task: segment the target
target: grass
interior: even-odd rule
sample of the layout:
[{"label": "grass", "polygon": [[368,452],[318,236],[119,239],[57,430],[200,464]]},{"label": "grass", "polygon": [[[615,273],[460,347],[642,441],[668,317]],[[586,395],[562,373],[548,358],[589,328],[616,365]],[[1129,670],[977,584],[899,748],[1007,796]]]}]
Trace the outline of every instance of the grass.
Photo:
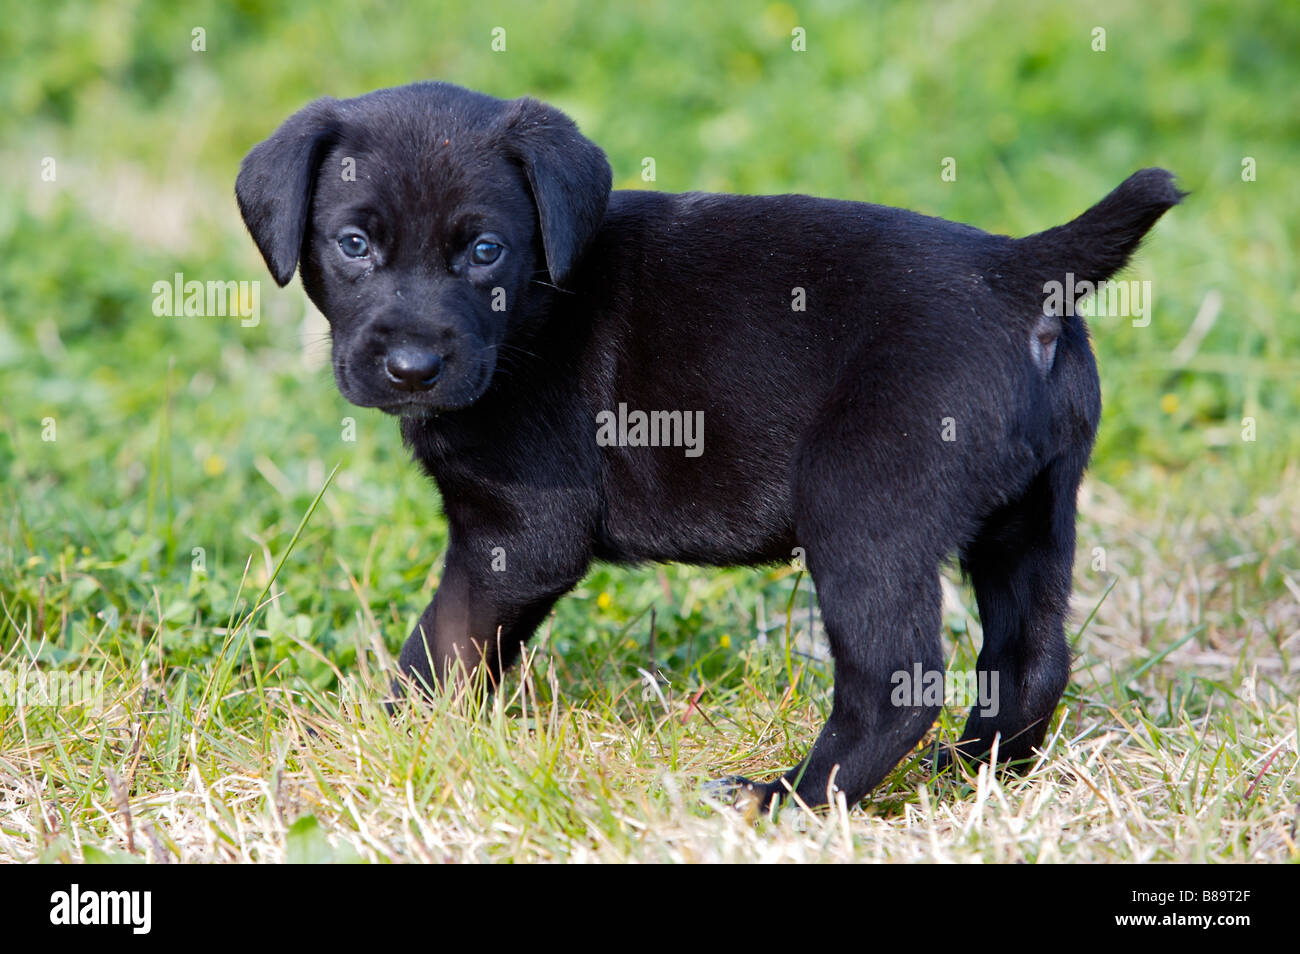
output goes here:
[{"label": "grass", "polygon": [[[1269,4],[1200,3],[1141,12],[1119,3],[882,5],[856,17],[831,4],[626,12],[573,2],[392,14],[387,8],[213,5],[181,10],[66,4],[51,18],[17,10],[0,32],[0,153],[20,174],[0,181],[0,675],[82,672],[102,680],[100,708],[0,705],[0,860],[1032,861],[1296,861],[1300,592],[1300,326],[1294,253],[1300,234],[1288,171],[1300,165],[1297,15]],[[1106,317],[1092,322],[1105,390],[1101,440],[1081,500],[1075,603],[1075,674],[1040,761],[1025,776],[931,776],[917,753],[863,803],[816,816],[795,806],[755,823],[709,802],[700,782],[729,773],[767,776],[806,752],[829,704],[830,678],[806,581],[795,570],[597,569],[555,610],[526,663],[488,703],[468,696],[383,714],[391,660],[436,585],[446,536],[434,492],[407,461],[391,420],[344,404],[329,378],[325,329],[296,287],[274,291],[238,220],[230,190],[241,153],[304,101],[434,75],[507,96],[529,91],[566,107],[610,154],[620,186],[638,185],[642,157],[657,158],[657,188],[806,192],[887,202],[1019,234],[1063,222],[1141,165],[1171,166],[1194,194],[1167,217],[1126,277],[1152,281],[1157,303],[1149,328]],[[261,323],[153,317],[150,288],[178,272],[202,280],[263,279]],[[981,637],[970,594],[954,576],[945,587],[945,629],[953,668],[970,668]],[[964,714],[945,710],[934,737],[955,740]],[[793,23],[808,26],[809,53],[788,53]],[[490,53],[489,30],[508,28],[509,53]],[[958,158],[958,182],[939,180],[942,157]],[[1088,48],[1095,24],[1108,28],[1107,53]],[[207,52],[188,47],[194,25],[206,26]],[[1258,159],[1258,179],[1241,181],[1242,156]],[[38,177],[45,156],[58,161],[55,183]]]},{"label": "grass", "polygon": [[[470,694],[409,705],[390,719],[382,709],[391,659],[372,622],[352,627],[356,665],[348,673],[337,667],[273,609],[283,592],[269,580],[224,633],[216,665],[172,665],[157,625],[127,654],[123,632],[101,629],[73,668],[104,674],[103,712],[51,707],[8,710],[0,759],[0,854],[12,860],[360,861],[1138,861],[1282,861],[1296,857],[1296,791],[1295,600],[1260,603],[1257,582],[1296,541],[1295,499],[1277,498],[1247,521],[1136,521],[1119,495],[1088,488],[1083,533],[1108,537],[1114,573],[1080,574],[1076,674],[1039,763],[1022,777],[932,776],[916,754],[859,808],[817,815],[795,806],[757,824],[707,798],[699,782],[726,772],[759,773],[797,758],[824,718],[830,673],[807,642],[805,603],[793,571],[771,571],[744,592],[774,607],[798,604],[790,620],[745,604],[737,582],[678,568],[664,571],[650,588],[657,640],[649,646],[650,615],[634,596],[624,614],[588,584],[537,640],[525,663],[489,701]],[[765,617],[766,645],[720,637],[682,642],[673,628],[703,605],[751,630]],[[948,586],[946,607],[955,668],[971,666],[978,625],[960,589]],[[277,676],[277,636],[320,662],[334,677],[326,685]],[[564,647],[560,632],[583,616],[597,619],[598,636],[585,647]],[[955,741],[962,713],[946,710],[935,735]],[[286,547],[280,572],[294,573],[309,556]],[[1159,557],[1167,549],[1188,555],[1180,567]],[[339,568],[363,598],[370,584]],[[1300,585],[1295,570],[1281,571],[1288,592]],[[634,573],[606,583],[635,591]]]}]

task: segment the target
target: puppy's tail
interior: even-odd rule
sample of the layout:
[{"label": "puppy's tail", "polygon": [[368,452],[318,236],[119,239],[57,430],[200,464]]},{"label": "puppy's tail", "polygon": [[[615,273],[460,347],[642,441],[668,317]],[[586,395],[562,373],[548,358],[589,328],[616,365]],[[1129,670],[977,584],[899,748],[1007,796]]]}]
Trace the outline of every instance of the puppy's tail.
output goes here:
[{"label": "puppy's tail", "polygon": [[1098,203],[1069,223],[1020,239],[1017,243],[1021,252],[1038,262],[1046,277],[1059,280],[1064,273],[1072,273],[1076,282],[1102,282],[1125,266],[1145,235],[1160,217],[1188,194],[1175,188],[1173,175],[1164,169],[1148,168],[1134,173]]}]

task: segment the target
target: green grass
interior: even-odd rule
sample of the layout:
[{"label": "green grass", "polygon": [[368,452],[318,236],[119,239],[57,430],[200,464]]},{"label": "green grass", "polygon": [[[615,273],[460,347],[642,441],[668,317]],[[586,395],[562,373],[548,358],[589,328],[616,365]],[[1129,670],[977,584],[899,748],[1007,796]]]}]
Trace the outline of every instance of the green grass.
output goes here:
[{"label": "green grass", "polygon": [[[1294,170],[1300,167],[1300,11],[1270,3],[1048,5],[1024,3],[785,6],[540,4],[446,6],[205,4],[178,8],[75,3],[11,11],[0,30],[0,324],[0,670],[103,673],[103,709],[0,706],[0,859],[723,860],[1296,860],[1298,677],[1292,664],[1300,622],[1300,334]],[[1149,328],[1106,317],[1092,322],[1106,405],[1093,471],[1081,499],[1074,678],[1041,761],[1025,778],[933,778],[913,759],[860,806],[814,816],[795,807],[758,824],[708,803],[697,783],[712,776],[787,768],[809,746],[829,703],[830,673],[808,634],[808,585],[793,570],[595,569],[539,633],[530,662],[490,703],[448,699],[388,718],[378,709],[394,654],[435,588],[446,538],[434,491],[407,460],[391,419],[343,403],[329,376],[325,330],[296,285],[276,291],[240,224],[231,189],[242,153],[306,100],[436,76],[502,95],[536,94],[568,110],[609,153],[618,186],[641,186],[642,157],[654,156],[660,190],[798,191],[900,205],[1017,235],[1059,224],[1145,164],[1171,167],[1193,195],[1164,219],[1125,277],[1152,281],[1157,305]],[[202,280],[262,280],[262,322],[153,317],[151,285],[177,272]],[[969,593],[953,582],[944,613],[954,667],[971,666],[980,633]],[[946,711],[936,736],[955,739],[963,714]],[[791,26],[808,29],[808,52],[790,51]],[[507,28],[507,53],[490,51],[492,27]],[[1092,27],[1107,28],[1107,52],[1091,50]],[[1257,159],[1257,180],[1241,181],[1242,157]],[[939,178],[946,156],[958,160],[957,182]],[[206,29],[206,52],[189,48],[194,27]],[[40,178],[45,156],[57,161],[55,182]]]}]

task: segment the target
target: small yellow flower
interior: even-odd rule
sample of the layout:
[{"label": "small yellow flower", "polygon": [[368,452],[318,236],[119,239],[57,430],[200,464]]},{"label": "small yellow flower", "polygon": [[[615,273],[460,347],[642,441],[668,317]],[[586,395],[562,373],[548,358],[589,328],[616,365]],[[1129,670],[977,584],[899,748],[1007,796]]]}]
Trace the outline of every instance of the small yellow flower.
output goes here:
[{"label": "small yellow flower", "polygon": [[774,3],[767,6],[762,15],[763,26],[767,32],[775,36],[786,37],[794,27],[798,25],[798,15],[795,9],[787,3]]},{"label": "small yellow flower", "polygon": [[1167,414],[1171,415],[1177,411],[1179,406],[1179,401],[1176,395],[1172,393],[1167,393],[1161,398],[1160,405],[1161,409]]},{"label": "small yellow flower", "polygon": [[612,598],[608,591],[603,591],[598,595],[596,603],[601,610],[608,610],[612,604]]}]

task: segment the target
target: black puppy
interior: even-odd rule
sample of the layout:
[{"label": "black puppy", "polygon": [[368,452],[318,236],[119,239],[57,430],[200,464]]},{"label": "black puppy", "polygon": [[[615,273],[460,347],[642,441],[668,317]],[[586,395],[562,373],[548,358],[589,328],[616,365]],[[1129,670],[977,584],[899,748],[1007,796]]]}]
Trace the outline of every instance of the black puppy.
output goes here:
[{"label": "black puppy", "polygon": [[[974,586],[984,634],[977,670],[998,675],[998,704],[972,712],[959,745],[965,755],[985,756],[998,733],[1001,759],[1025,759],[1041,741],[1071,667],[1064,630],[1074,553],[1076,493],[1100,417],[1099,383],[1086,328],[1070,297],[1052,303],[1051,283],[1084,290],[1122,267],[1152,224],[1182,197],[1165,170],[1141,170],[1073,222],[1020,240],[894,208],[796,195],[750,196],[613,191],[607,157],[561,112],[531,99],[503,101],[440,82],[311,103],[245,157],[235,189],[244,219],[278,284],[287,284],[299,264],[305,290],[331,323],[336,381],[349,401],[400,415],[402,437],[440,488],[451,535],[441,585],[400,655],[403,671],[432,687],[459,663],[498,674],[593,561],[763,565],[806,553],[836,665],[833,710],[808,759],[784,777],[806,803],[824,804],[832,787],[855,803],[925,735],[940,709],[935,698],[898,697],[898,673],[942,674],[939,565],[955,551]],[[750,787],[765,803],[789,790],[780,780]]]}]

